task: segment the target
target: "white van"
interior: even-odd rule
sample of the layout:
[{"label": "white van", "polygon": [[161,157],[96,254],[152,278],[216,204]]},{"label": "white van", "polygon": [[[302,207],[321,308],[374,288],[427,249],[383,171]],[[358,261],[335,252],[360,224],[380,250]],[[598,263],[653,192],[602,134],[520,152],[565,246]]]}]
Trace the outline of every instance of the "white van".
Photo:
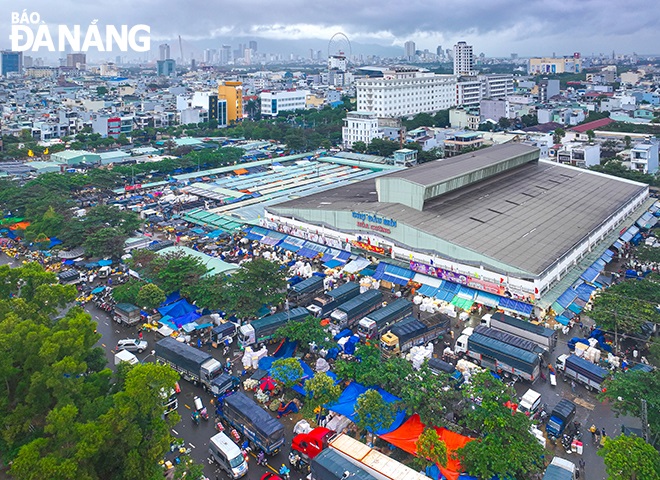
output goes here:
[{"label": "white van", "polygon": [[524,413],[528,415],[534,414],[539,407],[541,402],[541,394],[529,388],[526,393],[522,397],[519,403],[518,407],[518,411]]},{"label": "white van", "polygon": [[221,432],[211,438],[209,446],[210,459],[214,461],[220,468],[229,474],[230,478],[237,479],[242,477],[247,474],[248,469],[248,465],[244,458],[240,449],[228,436]]}]

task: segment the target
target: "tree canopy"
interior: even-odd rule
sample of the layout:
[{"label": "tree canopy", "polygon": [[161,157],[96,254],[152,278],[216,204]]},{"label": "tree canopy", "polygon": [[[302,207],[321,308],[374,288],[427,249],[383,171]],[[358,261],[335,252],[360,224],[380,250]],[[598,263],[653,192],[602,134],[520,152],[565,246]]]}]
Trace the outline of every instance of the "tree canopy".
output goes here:
[{"label": "tree canopy", "polygon": [[660,314],[655,307],[660,303],[660,289],[655,281],[644,279],[642,280],[628,280],[610,287],[596,296],[594,301],[592,310],[589,315],[594,319],[599,326],[611,332],[617,330],[621,333],[637,334],[643,324],[647,322],[660,323]]},{"label": "tree canopy", "polygon": [[650,480],[660,478],[660,453],[653,447],[640,438],[635,436],[620,435],[617,437],[606,437],[604,448],[597,453],[604,458],[607,473],[610,480]]},{"label": "tree canopy", "polygon": [[364,429],[372,433],[374,433],[392,424],[395,417],[395,406],[386,402],[378,391],[373,389],[369,389],[362,394],[358,396],[355,411],[357,419],[356,422],[359,428]]}]

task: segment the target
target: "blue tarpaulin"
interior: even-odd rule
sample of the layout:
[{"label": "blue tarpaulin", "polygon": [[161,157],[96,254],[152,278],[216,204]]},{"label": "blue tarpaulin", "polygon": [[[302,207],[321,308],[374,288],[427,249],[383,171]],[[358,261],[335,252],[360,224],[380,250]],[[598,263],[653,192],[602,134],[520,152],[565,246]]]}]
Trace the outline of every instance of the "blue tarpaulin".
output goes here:
[{"label": "blue tarpaulin", "polygon": [[160,307],[164,307],[173,303],[181,299],[180,292],[176,291],[171,293],[166,297],[165,301],[161,303]]},{"label": "blue tarpaulin", "polygon": [[555,320],[559,323],[565,326],[567,326],[569,323],[570,319],[562,315],[560,315],[555,317]]},{"label": "blue tarpaulin", "polygon": [[508,298],[509,297],[501,297],[499,305],[502,309],[513,311],[522,314],[529,317],[533,310],[533,306],[529,304]]},{"label": "blue tarpaulin", "polygon": [[577,292],[577,297],[586,302],[589,301],[592,294],[596,289],[596,287],[589,285],[585,283],[579,283],[575,288],[576,294]]},{"label": "blue tarpaulin", "polygon": [[415,273],[411,270],[407,268],[401,267],[383,262],[380,263],[384,263],[385,267],[382,277],[382,280],[388,281],[392,283],[404,286],[414,277]]},{"label": "blue tarpaulin", "polygon": [[184,325],[192,323],[196,321],[202,315],[194,311],[191,311],[186,314],[173,318],[172,322],[179,328],[180,328]]},{"label": "blue tarpaulin", "polygon": [[72,265],[74,264],[74,260],[72,259],[66,259],[68,260],[64,260],[63,264],[68,265]]},{"label": "blue tarpaulin", "polygon": [[221,236],[224,232],[224,231],[220,229],[217,229],[207,234],[206,236],[210,238],[217,238]]},{"label": "blue tarpaulin", "polygon": [[[345,416],[355,423],[357,420],[355,409],[357,405],[357,398],[368,390],[369,388],[352,381],[346,388],[340,396],[337,402],[324,406],[332,411]],[[398,411],[392,424],[384,427],[375,432],[378,436],[392,431],[400,427],[406,416],[405,411]],[[401,401],[401,399],[378,387],[374,388],[380,393],[386,403],[393,404]]]},{"label": "blue tarpaulin", "polygon": [[327,268],[334,268],[344,264],[344,263],[338,260],[332,259],[323,264]]},{"label": "blue tarpaulin", "polygon": [[377,266],[375,271],[372,276],[372,277],[377,280],[381,280],[383,277],[385,270],[386,266],[386,262],[380,262]]},{"label": "blue tarpaulin", "polygon": [[433,287],[428,285],[422,285],[417,291],[419,294],[430,297],[434,297],[438,291],[438,288]]},{"label": "blue tarpaulin", "polygon": [[163,316],[168,315],[174,318],[179,317],[196,310],[196,307],[187,302],[187,300],[183,299],[167,306],[158,308],[158,312]]},{"label": "blue tarpaulin", "polygon": [[109,266],[113,264],[112,260],[108,259],[98,260],[98,265],[102,267],[105,266]]},{"label": "blue tarpaulin", "polygon": [[600,270],[592,267],[587,268],[587,270],[579,277],[583,280],[588,283],[592,283],[598,276],[600,274]]},{"label": "blue tarpaulin", "polygon": [[104,291],[105,289],[105,287],[104,286],[100,286],[95,288],[90,292],[93,294],[98,294]]},{"label": "blue tarpaulin", "polygon": [[557,300],[557,303],[563,307],[566,308],[569,306],[578,295],[576,291],[571,288],[570,288],[564,292]]},{"label": "blue tarpaulin", "polygon": [[273,354],[273,357],[277,359],[286,358],[292,357],[294,354],[297,346],[297,342],[293,341],[294,342],[286,340],[281,343]]},{"label": "blue tarpaulin", "polygon": [[62,240],[59,239],[55,237],[51,237],[50,240],[49,249],[55,247],[53,246],[59,245],[63,243]]}]

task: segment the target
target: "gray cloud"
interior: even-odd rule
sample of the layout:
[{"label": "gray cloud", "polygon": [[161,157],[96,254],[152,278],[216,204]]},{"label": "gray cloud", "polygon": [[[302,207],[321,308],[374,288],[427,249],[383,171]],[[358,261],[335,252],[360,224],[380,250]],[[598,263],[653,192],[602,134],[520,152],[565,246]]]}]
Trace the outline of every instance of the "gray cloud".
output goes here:
[{"label": "gray cloud", "polygon": [[10,11],[37,11],[49,25],[80,24],[84,27],[93,19],[99,19],[99,24],[149,24],[154,42],[181,36],[187,41],[215,40],[219,43],[225,41],[258,40],[265,50],[268,40],[298,40],[302,43],[327,42],[334,31],[343,31],[355,42],[400,46],[407,40],[414,40],[419,48],[434,49],[439,43],[448,48],[460,39],[474,44],[476,52],[483,52],[489,56],[503,56],[515,51],[521,55],[564,54],[580,51],[585,54],[616,51],[620,52],[655,53],[660,37],[657,26],[660,15],[660,3],[654,0],[414,0],[246,0],[238,2],[226,0],[115,0],[111,2],[71,0],[0,0],[0,32],[0,47],[9,47]]}]

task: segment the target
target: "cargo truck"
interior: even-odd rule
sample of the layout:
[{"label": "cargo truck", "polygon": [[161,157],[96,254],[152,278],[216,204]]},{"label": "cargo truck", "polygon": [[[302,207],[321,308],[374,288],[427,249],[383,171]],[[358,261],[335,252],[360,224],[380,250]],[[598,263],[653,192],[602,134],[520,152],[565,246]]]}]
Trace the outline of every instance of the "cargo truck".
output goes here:
[{"label": "cargo truck", "polygon": [[285,428],[283,424],[273,417],[263,408],[240,391],[224,398],[218,412],[222,418],[235,428],[247,438],[253,450],[262,449],[266,455],[274,455],[278,453],[285,441],[284,432]]},{"label": "cargo truck", "polygon": [[346,328],[351,328],[362,318],[366,315],[381,307],[383,296],[379,290],[371,289],[355,297],[336,308],[330,315],[330,321],[337,329],[342,330]]},{"label": "cargo truck", "polygon": [[540,360],[538,355],[498,340],[475,332],[467,339],[468,347],[467,356],[483,367],[497,373],[501,373],[506,377],[518,377],[533,382],[537,379],[540,373]]},{"label": "cargo truck", "polygon": [[312,301],[317,295],[323,292],[324,288],[324,281],[323,277],[315,276],[315,275],[294,285],[289,289],[287,297],[290,306],[292,307],[305,305]]},{"label": "cargo truck", "polygon": [[536,325],[528,321],[515,318],[497,311],[493,315],[488,314],[483,317],[481,323],[488,327],[510,333],[517,336],[531,341],[552,352],[557,343],[558,335],[557,331],[545,327],[541,325]]},{"label": "cargo truck", "polygon": [[557,439],[563,434],[567,427],[574,419],[576,411],[576,405],[572,402],[566,399],[562,399],[552,411],[549,419],[546,425],[546,431],[551,439]]},{"label": "cargo truck", "polygon": [[191,382],[196,385],[200,382],[205,389],[210,389],[213,379],[222,373],[223,369],[221,363],[212,357],[210,353],[204,352],[185,343],[179,342],[171,337],[166,337],[155,344],[155,356],[157,361],[168,365],[176,371],[179,372],[184,379]]},{"label": "cargo truck", "polygon": [[609,371],[603,368],[575,355],[569,355],[563,354],[558,357],[556,361],[556,370],[564,372],[564,380],[571,379],[579,383],[584,385],[587,390],[601,390],[603,382],[609,377]]},{"label": "cargo truck", "polygon": [[353,282],[347,282],[347,283],[314,298],[312,302],[307,308],[310,314],[318,318],[319,318],[328,314],[337,307],[360,294],[360,286]]},{"label": "cargo truck", "polygon": [[311,464],[312,459],[316,457],[323,450],[328,446],[328,440],[337,433],[324,427],[317,427],[306,433],[301,433],[295,436],[292,441],[291,450],[299,455],[302,461],[308,465]]},{"label": "cargo truck", "polygon": [[375,480],[376,478],[365,470],[351,462],[335,450],[329,449],[325,449],[311,461],[311,480]]},{"label": "cargo truck", "polygon": [[456,388],[461,386],[465,380],[463,374],[453,365],[440,359],[436,358],[430,358],[427,363],[428,366],[432,373],[437,374],[444,373],[450,376],[454,380]]},{"label": "cargo truck", "polygon": [[399,298],[393,302],[361,319],[358,324],[358,335],[362,342],[378,339],[383,332],[392,325],[413,313],[413,304],[405,298]]},{"label": "cargo truck", "polygon": [[[338,434],[330,439],[328,443],[328,449],[334,451],[354,465],[365,471],[377,480],[430,480],[428,477],[412,469],[390,457],[380,452],[375,450],[355,439],[345,434]],[[320,477],[324,480],[331,477]]]},{"label": "cargo truck", "polygon": [[395,356],[408,351],[414,346],[424,345],[430,342],[435,341],[448,332],[451,324],[451,318],[443,314],[437,314],[423,320],[412,317],[408,317],[392,326],[388,331],[381,336],[381,349],[384,357],[388,357]]},{"label": "cargo truck", "polygon": [[[478,333],[483,335],[517,347],[527,351],[535,353],[548,359],[549,355],[549,351],[536,343],[526,339],[510,333],[492,328],[490,328],[482,324],[473,329],[471,333]],[[467,353],[467,338],[462,334],[457,341],[455,345],[455,354]]]},{"label": "cargo truck", "polygon": [[550,464],[546,470],[542,480],[575,480],[577,468],[574,463],[559,457],[554,457]]},{"label": "cargo truck", "polygon": [[239,328],[238,337],[239,345],[243,348],[256,344],[267,343],[276,340],[274,335],[277,329],[285,324],[289,321],[301,321],[310,314],[305,308],[298,307],[290,310],[281,312],[255,320],[248,324],[243,325]]},{"label": "cargo truck", "polygon": [[126,325],[127,326],[133,326],[140,322],[141,318],[141,313],[140,308],[134,305],[126,303],[120,303],[114,306],[113,313],[114,313],[113,318],[117,323]]}]

